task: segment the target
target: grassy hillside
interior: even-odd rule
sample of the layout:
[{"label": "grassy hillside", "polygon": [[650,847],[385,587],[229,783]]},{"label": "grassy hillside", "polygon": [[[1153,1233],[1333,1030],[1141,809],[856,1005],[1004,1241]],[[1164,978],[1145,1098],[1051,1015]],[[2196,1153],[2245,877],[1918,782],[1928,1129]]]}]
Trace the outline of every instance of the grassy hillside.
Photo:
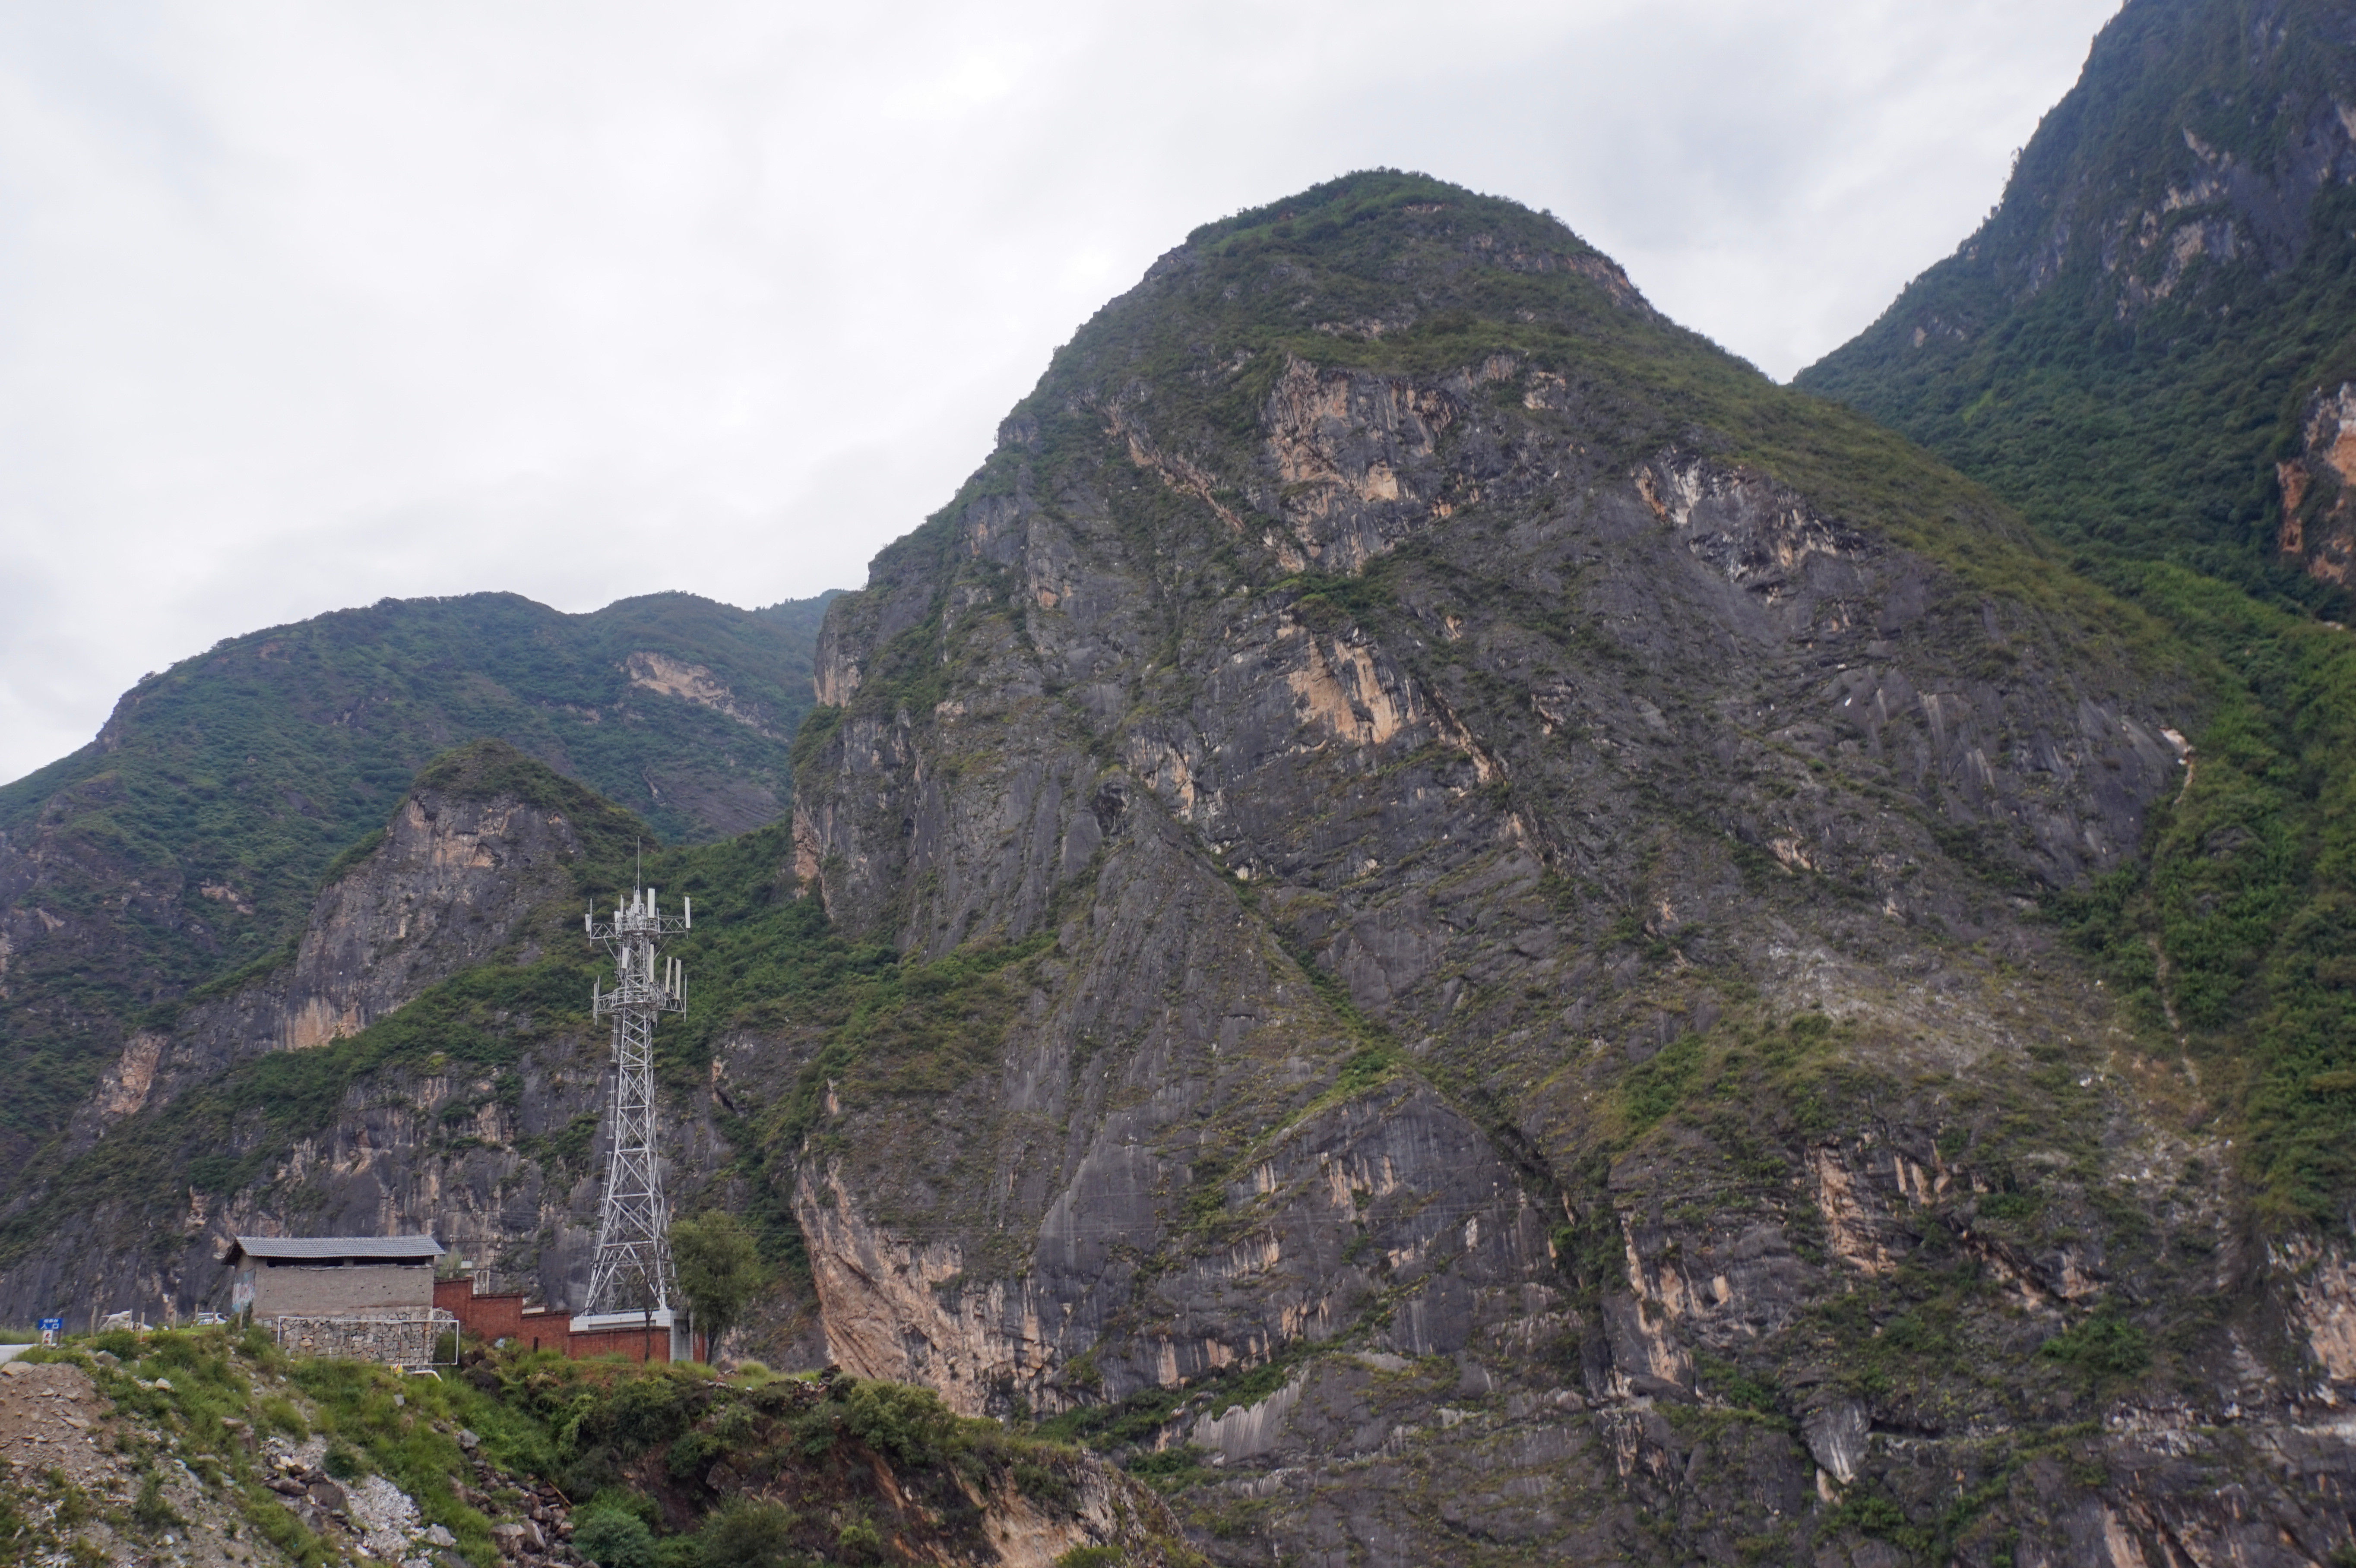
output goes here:
[{"label": "grassy hillside", "polygon": [[1069,1446],[950,1413],[930,1391],[848,1378],[773,1377],[755,1362],[731,1377],[697,1364],[647,1368],[467,1349],[469,1367],[432,1379],[398,1377],[381,1367],[285,1355],[264,1331],[210,1328],[138,1335],[121,1330],[34,1355],[79,1369],[95,1384],[111,1452],[80,1476],[0,1462],[0,1565],[97,1557],[100,1541],[129,1553],[167,1552],[192,1502],[240,1542],[231,1560],[290,1562],[312,1568],[351,1560],[351,1531],[299,1511],[268,1484],[286,1474],[277,1456],[319,1449],[313,1464],[348,1493],[381,1476],[415,1502],[421,1528],[436,1527],[456,1541],[435,1559],[491,1568],[503,1562],[494,1528],[532,1517],[569,1523],[574,1546],[605,1568],[782,1568],[800,1563],[999,1562],[989,1538],[993,1518],[1015,1510],[1075,1563],[1195,1563],[1148,1497]]},{"label": "grassy hillside", "polygon": [[2347,782],[2356,774],[2356,641],[2315,614],[2345,615],[2345,595],[2276,549],[2281,501],[2274,464],[2294,450],[2307,397],[2356,368],[2356,158],[2338,105],[2356,98],[2356,48],[2342,9],[2313,0],[2261,7],[2237,0],[2133,0],[2097,39],[2081,81],[2040,125],[1994,214],[1958,251],[1912,283],[1877,324],[1799,377],[1797,384],[1883,420],[2009,500],[2081,568],[2174,629],[2230,678],[2185,795],[2154,834],[2148,860],[2070,909],[2080,939],[2178,1032],[2226,1106],[2247,1120],[2246,1170],[2276,1216],[2320,1223],[2344,1217],[2356,1198],[2356,846]]}]

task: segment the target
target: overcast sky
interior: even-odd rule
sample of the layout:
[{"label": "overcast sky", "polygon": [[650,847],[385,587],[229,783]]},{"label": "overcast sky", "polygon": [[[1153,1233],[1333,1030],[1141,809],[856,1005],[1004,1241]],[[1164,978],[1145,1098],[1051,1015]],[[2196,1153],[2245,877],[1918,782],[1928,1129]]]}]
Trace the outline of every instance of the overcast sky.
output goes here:
[{"label": "overcast sky", "polygon": [[2115,0],[1649,0],[980,5],[345,3],[142,5],[30,0],[0,11],[0,780],[86,742],[124,686],[224,636],[380,598],[506,588],[575,612],[634,592],[680,587],[748,607],[863,581],[867,558],[947,498],[1073,327],[1197,224],[1357,167],[1406,166],[1550,209],[1622,263],[1654,303],[1783,379],[1869,322],[1908,278],[1952,250],[1997,197],[2011,152],[2071,81]]}]

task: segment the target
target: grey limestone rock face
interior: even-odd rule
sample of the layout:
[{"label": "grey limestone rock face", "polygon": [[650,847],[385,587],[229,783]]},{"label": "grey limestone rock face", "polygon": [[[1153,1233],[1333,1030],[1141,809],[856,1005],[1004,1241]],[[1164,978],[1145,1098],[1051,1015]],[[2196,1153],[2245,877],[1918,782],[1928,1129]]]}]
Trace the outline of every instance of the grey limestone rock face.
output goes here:
[{"label": "grey limestone rock face", "polygon": [[[1892,485],[1922,507],[1876,509],[1828,468],[1752,456],[1703,407],[1499,329],[1454,356],[1388,350],[1401,326],[1344,316],[1336,272],[1200,242],[1172,254],[1066,350],[957,503],[878,559],[869,588],[832,605],[817,657],[826,725],[796,780],[795,870],[838,924],[926,957],[1012,951],[978,1066],[935,1094],[836,1097],[799,1151],[797,1200],[831,1354],[854,1371],[927,1381],[970,1412],[1166,1409],[1160,1442],[1199,1445],[1206,1476],[1183,1493],[1207,1550],[1229,1561],[1413,1563],[1486,1550],[1547,1561],[1731,1560],[1737,1552],[1880,1551],[1811,1472],[1930,1511],[1938,1473],[1994,1488],[1957,1551],[1976,1563],[2006,1528],[2067,1561],[2070,1509],[2011,1480],[1996,1451],[2098,1394],[2038,1345],[2172,1276],[2151,1235],[2222,1238],[2201,1202],[2159,1202],[2130,1243],[2096,1189],[2199,1170],[2214,1155],[2100,1061],[2136,1031],[2036,912],[2037,899],[2120,866],[2179,782],[2200,691],[2138,661],[1998,507],[1922,469]],[[1399,322],[1437,317],[1544,249],[1463,201],[1381,215]],[[1697,351],[1633,297],[1558,258],[1551,269],[1564,331],[1674,357]],[[2045,1130],[2002,1153],[1986,1108],[2001,1102]],[[2227,1515],[2179,1499],[2167,1529],[2226,1529]],[[2340,1529],[2280,1492],[2303,1531]]]},{"label": "grey limestone rock face", "polygon": [[1810,1412],[1802,1421],[1802,1434],[1810,1454],[1819,1467],[1845,1485],[1855,1478],[1864,1458],[1870,1422],[1865,1409],[1858,1402],[1844,1400],[1826,1404]]}]

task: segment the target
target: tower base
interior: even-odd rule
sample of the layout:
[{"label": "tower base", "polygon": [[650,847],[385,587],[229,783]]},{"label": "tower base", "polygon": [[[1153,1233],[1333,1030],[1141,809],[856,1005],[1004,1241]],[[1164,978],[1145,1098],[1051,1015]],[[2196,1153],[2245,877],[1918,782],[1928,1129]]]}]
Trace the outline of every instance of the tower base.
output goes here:
[{"label": "tower base", "polygon": [[597,1335],[620,1339],[635,1335],[652,1334],[656,1345],[663,1348],[665,1359],[678,1362],[692,1359],[689,1328],[682,1315],[668,1308],[652,1311],[628,1311],[574,1315],[568,1327],[573,1335]]}]

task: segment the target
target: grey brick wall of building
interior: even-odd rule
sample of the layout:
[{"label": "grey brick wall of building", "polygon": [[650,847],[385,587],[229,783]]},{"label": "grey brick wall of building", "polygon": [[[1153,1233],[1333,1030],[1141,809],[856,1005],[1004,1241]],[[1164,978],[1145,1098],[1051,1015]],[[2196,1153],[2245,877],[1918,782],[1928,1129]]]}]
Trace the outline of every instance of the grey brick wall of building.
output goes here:
[{"label": "grey brick wall of building", "polygon": [[323,1316],[403,1309],[422,1310],[432,1307],[434,1270],[429,1264],[360,1264],[347,1266],[261,1265],[254,1270],[253,1317],[258,1323],[280,1315]]}]

